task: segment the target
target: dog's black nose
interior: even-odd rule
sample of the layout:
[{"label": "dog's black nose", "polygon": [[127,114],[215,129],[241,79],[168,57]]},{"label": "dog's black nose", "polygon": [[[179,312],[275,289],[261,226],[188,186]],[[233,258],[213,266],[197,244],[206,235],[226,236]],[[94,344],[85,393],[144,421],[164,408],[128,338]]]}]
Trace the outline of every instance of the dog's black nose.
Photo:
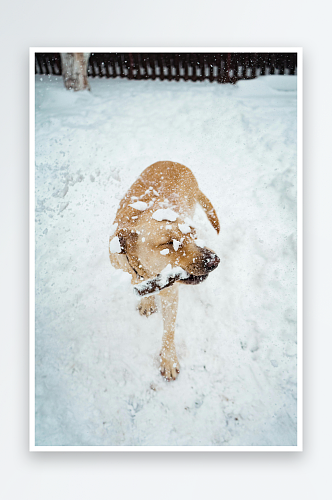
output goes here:
[{"label": "dog's black nose", "polygon": [[211,252],[210,254],[205,257],[204,261],[204,265],[205,269],[209,272],[215,269],[216,269],[220,262],[220,258],[215,254]]}]

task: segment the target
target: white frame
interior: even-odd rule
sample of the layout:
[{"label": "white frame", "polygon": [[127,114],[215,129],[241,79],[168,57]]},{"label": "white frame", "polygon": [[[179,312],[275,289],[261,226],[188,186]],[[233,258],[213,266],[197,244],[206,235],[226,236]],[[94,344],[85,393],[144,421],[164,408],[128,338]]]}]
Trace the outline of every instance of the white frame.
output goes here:
[{"label": "white frame", "polygon": [[[29,354],[29,451],[106,451],[161,451],[165,452],[184,451],[218,452],[251,451],[276,451],[280,452],[289,451],[303,451],[303,51],[301,47],[97,47],[31,47],[30,51],[29,72],[29,203]],[[35,52],[199,52],[297,52],[297,222],[297,278],[297,339],[298,343],[297,360],[297,446],[291,446],[35,446],[35,439],[35,199],[34,195],[35,189]]]}]

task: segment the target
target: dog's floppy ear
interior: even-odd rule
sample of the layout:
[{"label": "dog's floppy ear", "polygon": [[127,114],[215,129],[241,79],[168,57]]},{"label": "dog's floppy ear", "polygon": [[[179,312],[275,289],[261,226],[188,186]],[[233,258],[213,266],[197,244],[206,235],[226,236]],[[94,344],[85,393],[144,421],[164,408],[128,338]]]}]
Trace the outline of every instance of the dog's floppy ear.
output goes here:
[{"label": "dog's floppy ear", "polygon": [[127,228],[118,228],[113,236],[109,237],[109,249],[110,253],[125,254],[127,253],[128,248],[133,246],[137,240],[137,233],[133,229]]}]

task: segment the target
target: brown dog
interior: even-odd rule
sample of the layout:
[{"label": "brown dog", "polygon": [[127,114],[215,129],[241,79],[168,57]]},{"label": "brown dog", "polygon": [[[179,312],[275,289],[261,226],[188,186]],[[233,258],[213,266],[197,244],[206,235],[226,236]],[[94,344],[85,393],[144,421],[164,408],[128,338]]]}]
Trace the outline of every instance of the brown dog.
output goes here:
[{"label": "brown dog", "polygon": [[198,284],[207,278],[209,273],[217,267],[220,261],[216,254],[204,246],[201,240],[196,239],[196,233],[191,220],[197,202],[202,206],[210,222],[219,234],[220,228],[218,218],[212,204],[200,190],[193,174],[187,167],[175,162],[164,161],[155,163],[146,169],[142,173],[126,194],[120,203],[113,226],[114,234],[110,237],[109,250],[110,259],[113,266],[131,274],[136,294],[143,296],[138,307],[140,314],[148,316],[157,310],[153,293],[159,292],[161,300],[164,330],[162,340],[162,347],[160,355],[161,373],[167,380],[175,379],[180,371],[174,343],[174,334],[178,300],[178,284]]}]

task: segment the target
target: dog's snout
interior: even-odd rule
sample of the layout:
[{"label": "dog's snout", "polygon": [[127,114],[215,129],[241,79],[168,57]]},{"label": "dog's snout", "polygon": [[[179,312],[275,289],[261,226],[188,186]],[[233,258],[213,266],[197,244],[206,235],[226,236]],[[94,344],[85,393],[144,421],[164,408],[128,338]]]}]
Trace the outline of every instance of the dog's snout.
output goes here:
[{"label": "dog's snout", "polygon": [[215,269],[216,269],[220,262],[220,258],[215,254],[211,252],[210,252],[205,256],[204,261],[204,268],[209,272]]}]

